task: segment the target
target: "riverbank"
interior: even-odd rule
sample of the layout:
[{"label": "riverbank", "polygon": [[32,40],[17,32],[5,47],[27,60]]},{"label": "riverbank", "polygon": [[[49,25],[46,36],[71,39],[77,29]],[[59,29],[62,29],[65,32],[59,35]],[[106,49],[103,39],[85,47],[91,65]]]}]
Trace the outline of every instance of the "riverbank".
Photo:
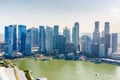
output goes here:
[{"label": "riverbank", "polygon": [[[87,61],[94,62],[95,64],[98,63],[96,64],[101,63],[112,64],[113,65],[120,66],[120,60],[116,60],[108,58],[90,58],[83,56],[79,57],[80,58],[73,60],[76,61]],[[11,60],[15,61],[20,60],[29,60],[27,59],[40,60],[44,61],[49,60],[47,61],[51,60],[56,59],[60,60],[60,58],[54,58],[51,56],[45,56],[37,54],[36,56],[28,56],[19,58],[9,59],[7,60]],[[61,58],[62,59],[69,61],[69,59]],[[72,60],[71,58],[70,60]]]}]

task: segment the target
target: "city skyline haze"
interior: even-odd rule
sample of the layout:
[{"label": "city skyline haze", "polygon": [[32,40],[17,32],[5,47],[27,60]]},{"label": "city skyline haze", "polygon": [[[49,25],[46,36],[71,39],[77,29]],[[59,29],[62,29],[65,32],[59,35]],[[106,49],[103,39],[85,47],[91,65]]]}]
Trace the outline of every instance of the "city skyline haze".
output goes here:
[{"label": "city skyline haze", "polygon": [[100,33],[104,28],[105,22],[110,22],[110,32],[120,32],[119,28],[120,24],[119,22],[120,20],[120,0],[9,0],[11,1],[5,0],[1,0],[0,3],[0,13],[1,11],[0,18],[0,29],[1,27],[0,33],[4,34],[4,26],[10,25],[13,24],[18,24],[16,25],[22,24],[26,25],[28,28],[33,27],[37,27],[37,28],[41,25],[45,26],[47,25],[52,27],[57,24],[58,25],[60,26],[60,31],[67,26],[68,26],[68,28],[72,29],[72,26],[73,28],[75,22],[79,22],[80,26],[80,32],[88,32],[92,33],[94,29],[94,25],[95,21],[99,21],[100,23]]}]

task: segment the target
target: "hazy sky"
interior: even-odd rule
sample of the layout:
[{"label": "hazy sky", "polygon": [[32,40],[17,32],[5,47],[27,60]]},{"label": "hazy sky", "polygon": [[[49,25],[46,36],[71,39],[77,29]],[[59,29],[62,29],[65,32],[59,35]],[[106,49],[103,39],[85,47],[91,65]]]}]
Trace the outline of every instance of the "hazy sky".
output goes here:
[{"label": "hazy sky", "polygon": [[44,26],[48,25],[52,27],[52,26],[56,24],[60,25],[60,27],[61,29],[67,26],[70,28],[72,28],[74,24],[75,21],[78,21],[80,25],[80,32],[93,32],[94,26],[94,22],[96,21],[100,21],[100,31],[102,31],[104,27],[104,22],[106,21],[110,22],[111,32],[120,32],[120,0],[0,0],[0,33],[3,33],[4,31],[4,27],[5,25],[14,24],[24,24],[28,26],[29,27],[37,27],[40,25],[44,25]]}]

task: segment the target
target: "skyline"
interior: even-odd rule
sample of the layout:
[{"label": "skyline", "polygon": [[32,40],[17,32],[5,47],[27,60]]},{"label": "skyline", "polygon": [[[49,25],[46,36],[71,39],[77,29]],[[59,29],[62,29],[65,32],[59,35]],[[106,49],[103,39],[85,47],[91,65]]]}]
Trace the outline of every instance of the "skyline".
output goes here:
[{"label": "skyline", "polygon": [[110,32],[120,32],[119,28],[120,24],[119,22],[120,20],[120,1],[118,0],[97,0],[51,0],[22,0],[18,1],[14,0],[7,1],[9,0],[2,0],[4,1],[0,1],[0,13],[1,11],[0,18],[0,29],[1,27],[0,33],[4,33],[4,26],[15,24],[19,25],[20,24],[26,25],[28,28],[33,27],[37,27],[37,28],[41,25],[45,26],[47,25],[51,27],[52,27],[55,25],[59,25],[61,30],[60,31],[67,26],[68,26],[71,30],[74,25],[74,22],[79,22],[80,26],[80,32],[88,32],[92,33],[94,29],[94,25],[95,21],[99,21],[100,23],[100,33],[104,28],[104,23],[106,22],[110,22]]}]

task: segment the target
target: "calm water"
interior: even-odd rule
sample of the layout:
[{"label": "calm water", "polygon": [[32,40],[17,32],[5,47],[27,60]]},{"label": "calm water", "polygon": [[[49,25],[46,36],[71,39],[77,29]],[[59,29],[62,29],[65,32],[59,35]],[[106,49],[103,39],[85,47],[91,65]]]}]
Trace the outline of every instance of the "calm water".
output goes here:
[{"label": "calm water", "polygon": [[[31,60],[19,60],[15,62],[17,64],[20,69],[25,70],[27,69],[32,71],[33,72],[32,75],[34,78],[35,79],[39,77],[45,77],[49,79],[47,80],[120,80],[120,66],[116,66],[107,64],[95,64],[90,62],[80,61],[71,61],[59,60],[45,61],[35,60],[29,59]],[[97,76],[95,75],[98,74]]]}]

